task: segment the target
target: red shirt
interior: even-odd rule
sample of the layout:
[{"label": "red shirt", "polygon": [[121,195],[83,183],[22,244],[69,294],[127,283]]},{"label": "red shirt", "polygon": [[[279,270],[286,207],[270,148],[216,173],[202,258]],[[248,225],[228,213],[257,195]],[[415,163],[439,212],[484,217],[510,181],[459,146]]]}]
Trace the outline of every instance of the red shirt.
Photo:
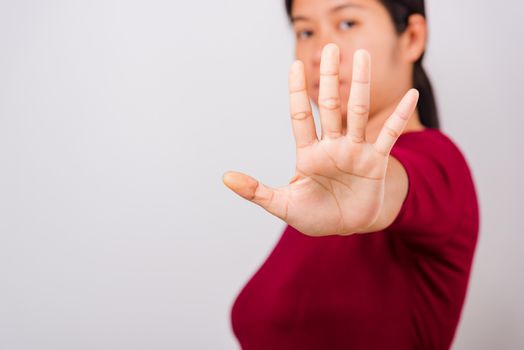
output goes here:
[{"label": "red shirt", "polygon": [[437,129],[428,129],[402,134],[392,148],[391,155],[398,159],[406,169],[409,180],[408,194],[396,219],[387,229],[371,233],[342,236],[310,237],[287,225],[278,241],[265,261],[242,289],[231,307],[232,330],[244,350],[261,349],[366,349],[449,349],[454,336],[465,297],[479,229],[479,214],[474,182],[466,161],[459,149],[450,138]]}]

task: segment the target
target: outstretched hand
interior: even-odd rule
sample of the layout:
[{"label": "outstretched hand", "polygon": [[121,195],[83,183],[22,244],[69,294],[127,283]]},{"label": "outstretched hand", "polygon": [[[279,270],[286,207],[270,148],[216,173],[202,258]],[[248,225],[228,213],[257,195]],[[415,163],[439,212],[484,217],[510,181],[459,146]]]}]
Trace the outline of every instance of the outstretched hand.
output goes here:
[{"label": "outstretched hand", "polygon": [[415,110],[419,95],[417,89],[410,89],[404,96],[391,116],[387,119],[374,143],[366,142],[366,128],[370,106],[370,57],[368,52],[362,49],[356,51],[354,55],[351,89],[347,109],[347,129],[343,131],[339,92],[339,50],[336,44],[327,44],[323,49],[320,66],[320,79],[318,103],[322,133],[321,140],[317,138],[312,111],[306,88],[306,80],[303,63],[297,59],[290,67],[289,77],[290,109],[297,156],[296,173],[288,185],[277,188],[272,188],[243,173],[235,172],[226,172],[223,177],[223,183],[240,196],[258,205],[308,236],[345,235],[363,231],[376,221],[384,203],[385,180],[390,151]]}]

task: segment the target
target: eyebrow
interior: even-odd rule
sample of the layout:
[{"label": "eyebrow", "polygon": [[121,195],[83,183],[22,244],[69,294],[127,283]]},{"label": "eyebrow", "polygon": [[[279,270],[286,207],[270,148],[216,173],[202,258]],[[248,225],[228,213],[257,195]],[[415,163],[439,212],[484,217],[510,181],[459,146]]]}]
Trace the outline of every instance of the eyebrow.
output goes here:
[{"label": "eyebrow", "polygon": [[[361,5],[360,5],[352,3],[346,3],[348,4],[344,4],[333,7],[329,12],[332,13],[339,11],[343,9],[351,7],[356,8],[361,8],[362,10],[363,6]],[[291,18],[291,22],[294,23],[294,22],[302,20],[305,21],[309,20],[309,18],[304,16],[295,16]]]}]

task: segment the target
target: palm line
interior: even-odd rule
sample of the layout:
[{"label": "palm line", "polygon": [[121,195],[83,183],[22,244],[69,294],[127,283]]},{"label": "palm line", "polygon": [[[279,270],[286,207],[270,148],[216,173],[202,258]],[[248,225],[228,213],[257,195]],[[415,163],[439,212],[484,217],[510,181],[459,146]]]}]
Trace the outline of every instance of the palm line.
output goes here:
[{"label": "palm line", "polygon": [[339,221],[339,227],[341,228],[342,225],[341,224],[344,220],[343,213],[337,198],[335,194],[334,193],[332,184],[330,182],[331,187],[331,191],[323,185],[317,180],[314,177],[310,176],[308,177],[317,183],[322,187],[329,193],[332,195],[338,208],[340,220]]},{"label": "palm line", "polygon": [[322,149],[330,160],[332,161],[334,167],[339,171],[344,174],[351,176],[359,177],[364,179],[371,180],[380,181],[384,179],[382,178],[378,178],[368,177],[354,173],[353,173],[346,171],[342,170],[344,169],[339,168],[335,160],[324,147],[322,142],[318,144],[322,147]]}]

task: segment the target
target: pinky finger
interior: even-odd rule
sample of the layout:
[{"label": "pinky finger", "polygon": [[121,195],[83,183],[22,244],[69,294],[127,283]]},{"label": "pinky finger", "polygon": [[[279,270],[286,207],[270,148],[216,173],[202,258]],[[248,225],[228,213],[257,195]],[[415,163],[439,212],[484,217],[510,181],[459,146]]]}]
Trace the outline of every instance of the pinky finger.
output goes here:
[{"label": "pinky finger", "polygon": [[238,172],[226,172],[223,176],[223,183],[238,195],[260,206],[270,213],[285,221],[287,216],[287,210],[289,197],[287,191],[285,189],[275,189],[265,185],[248,175]]},{"label": "pinky finger", "polygon": [[387,119],[382,128],[377,139],[374,144],[375,149],[384,156],[388,156],[394,144],[401,134],[413,113],[416,107],[419,95],[418,89],[410,89],[404,96],[391,116]]}]

